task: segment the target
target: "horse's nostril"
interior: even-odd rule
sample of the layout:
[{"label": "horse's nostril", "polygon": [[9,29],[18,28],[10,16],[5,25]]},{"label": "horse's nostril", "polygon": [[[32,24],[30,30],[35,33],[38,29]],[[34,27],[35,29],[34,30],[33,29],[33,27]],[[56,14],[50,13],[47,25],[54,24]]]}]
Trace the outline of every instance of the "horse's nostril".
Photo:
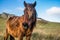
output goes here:
[{"label": "horse's nostril", "polygon": [[24,22],[22,25],[23,25],[26,30],[28,28],[28,24]]}]

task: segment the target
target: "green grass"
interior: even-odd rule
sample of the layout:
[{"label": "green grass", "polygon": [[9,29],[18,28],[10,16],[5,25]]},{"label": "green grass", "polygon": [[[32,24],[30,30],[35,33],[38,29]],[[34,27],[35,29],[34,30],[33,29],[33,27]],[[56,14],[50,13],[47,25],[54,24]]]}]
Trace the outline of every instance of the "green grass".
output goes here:
[{"label": "green grass", "polygon": [[4,31],[5,29],[5,25],[6,21],[7,20],[0,18],[0,33]]},{"label": "green grass", "polygon": [[37,22],[36,30],[38,30],[39,32],[39,30],[45,33],[50,34],[59,34],[60,36],[60,23],[48,22],[44,24],[45,23]]},{"label": "green grass", "polygon": [[[60,23],[48,22],[45,23],[40,21],[37,21],[37,23],[32,35],[31,40],[60,40]],[[3,40],[4,32],[5,34],[5,29],[6,19],[0,18],[0,40]],[[25,40],[25,39],[24,38],[24,40]]]}]

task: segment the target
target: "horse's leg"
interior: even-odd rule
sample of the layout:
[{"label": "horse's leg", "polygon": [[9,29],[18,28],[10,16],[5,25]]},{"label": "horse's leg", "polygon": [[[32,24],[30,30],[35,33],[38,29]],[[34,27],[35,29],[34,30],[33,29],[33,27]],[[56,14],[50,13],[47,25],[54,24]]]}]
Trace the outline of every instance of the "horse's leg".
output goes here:
[{"label": "horse's leg", "polygon": [[32,35],[28,35],[27,37],[26,35],[26,40],[30,40],[31,36]]},{"label": "horse's leg", "polygon": [[6,30],[6,34],[5,32],[4,40],[7,40],[9,35],[8,32],[7,28]]},{"label": "horse's leg", "polygon": [[10,35],[10,40],[15,40],[14,37]]},{"label": "horse's leg", "polygon": [[21,33],[18,38],[18,40],[23,40],[23,34]]}]

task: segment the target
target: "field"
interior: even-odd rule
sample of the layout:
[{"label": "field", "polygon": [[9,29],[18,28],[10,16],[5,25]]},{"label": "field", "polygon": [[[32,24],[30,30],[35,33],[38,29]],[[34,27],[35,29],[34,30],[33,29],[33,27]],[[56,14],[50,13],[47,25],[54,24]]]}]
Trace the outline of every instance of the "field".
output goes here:
[{"label": "field", "polygon": [[[46,22],[37,21],[36,27],[35,27],[32,35],[31,40],[60,40],[60,23],[48,22],[44,23]],[[3,40],[3,38],[5,31],[5,27],[6,19],[0,18],[0,40]],[[25,38],[23,39],[25,40]]]}]

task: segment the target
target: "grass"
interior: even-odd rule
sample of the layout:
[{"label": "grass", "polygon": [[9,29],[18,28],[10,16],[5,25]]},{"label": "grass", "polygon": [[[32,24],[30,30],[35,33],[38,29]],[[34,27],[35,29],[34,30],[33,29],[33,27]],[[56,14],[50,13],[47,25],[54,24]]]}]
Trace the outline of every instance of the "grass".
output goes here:
[{"label": "grass", "polygon": [[[37,24],[34,30],[32,35],[31,40],[60,40],[60,23],[48,22],[45,23],[40,21],[37,21]],[[3,36],[5,31],[5,26],[6,20],[2,18],[0,18],[0,40],[3,40]],[[23,39],[25,40],[25,38]]]},{"label": "grass", "polygon": [[5,26],[6,20],[1,18],[0,19],[0,35],[4,32],[5,28]]},{"label": "grass", "polygon": [[39,22],[37,22],[36,30],[40,30],[46,33],[51,34],[49,33],[53,34],[51,33],[56,34],[60,34],[60,23],[48,22],[44,24]]}]

